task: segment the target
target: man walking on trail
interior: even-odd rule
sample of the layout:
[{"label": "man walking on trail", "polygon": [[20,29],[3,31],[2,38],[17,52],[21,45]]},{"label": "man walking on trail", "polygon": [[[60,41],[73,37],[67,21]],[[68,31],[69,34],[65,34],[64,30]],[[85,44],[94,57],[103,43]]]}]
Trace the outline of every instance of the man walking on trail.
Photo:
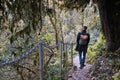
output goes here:
[{"label": "man walking on trail", "polygon": [[84,26],[82,31],[78,33],[76,43],[76,51],[80,52],[79,53],[80,69],[81,69],[85,66],[84,62],[85,63],[86,54],[88,46],[89,40],[90,42],[90,37],[89,33],[87,33],[86,29],[87,31],[87,26]]}]

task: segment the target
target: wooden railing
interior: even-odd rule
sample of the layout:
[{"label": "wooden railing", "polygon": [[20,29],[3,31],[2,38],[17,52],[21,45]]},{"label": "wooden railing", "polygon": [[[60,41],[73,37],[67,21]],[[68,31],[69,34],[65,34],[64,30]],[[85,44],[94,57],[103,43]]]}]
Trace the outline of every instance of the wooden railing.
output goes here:
[{"label": "wooden railing", "polygon": [[[24,59],[27,59],[33,52],[37,50],[38,52],[39,50],[39,64],[38,62],[39,66],[39,76],[40,80],[45,80],[46,77],[45,76],[46,71],[45,68],[47,68],[47,67],[52,59],[53,59],[54,51],[54,49],[58,49],[59,53],[57,53],[59,56],[59,61],[58,59],[59,63],[59,76],[58,74],[59,80],[62,80],[64,76],[64,79],[66,75],[63,75],[63,73],[67,73],[69,69],[67,68],[69,67],[68,64],[69,61],[71,65],[70,66],[74,65],[73,64],[73,43],[65,43],[61,41],[56,45],[52,46],[50,46],[44,43],[44,41],[41,41],[32,48],[25,53],[16,58],[7,60],[7,61],[0,62],[0,69],[5,67],[6,66],[10,66],[15,63],[19,62]],[[45,61],[44,62],[44,57],[45,53],[44,55],[45,51],[45,48],[49,49],[49,54],[50,54],[49,58]],[[70,58],[69,60],[68,58],[68,54]]]}]

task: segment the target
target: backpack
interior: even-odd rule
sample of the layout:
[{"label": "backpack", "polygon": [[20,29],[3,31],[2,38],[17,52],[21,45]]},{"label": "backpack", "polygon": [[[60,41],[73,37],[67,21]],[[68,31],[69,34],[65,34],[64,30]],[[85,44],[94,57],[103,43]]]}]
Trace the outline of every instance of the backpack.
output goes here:
[{"label": "backpack", "polygon": [[82,45],[86,45],[88,40],[88,35],[86,34],[82,34],[80,35],[79,44]]}]

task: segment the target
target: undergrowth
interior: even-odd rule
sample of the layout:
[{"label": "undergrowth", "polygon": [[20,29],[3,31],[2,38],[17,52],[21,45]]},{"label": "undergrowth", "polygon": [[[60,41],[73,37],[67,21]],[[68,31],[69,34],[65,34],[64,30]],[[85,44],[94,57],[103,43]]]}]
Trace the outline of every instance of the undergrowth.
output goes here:
[{"label": "undergrowth", "polygon": [[92,42],[89,46],[87,52],[87,56],[88,54],[87,58],[87,62],[93,63],[97,56],[103,55],[102,54],[105,50],[105,39],[102,33],[100,33],[99,38],[99,40],[95,41]]}]

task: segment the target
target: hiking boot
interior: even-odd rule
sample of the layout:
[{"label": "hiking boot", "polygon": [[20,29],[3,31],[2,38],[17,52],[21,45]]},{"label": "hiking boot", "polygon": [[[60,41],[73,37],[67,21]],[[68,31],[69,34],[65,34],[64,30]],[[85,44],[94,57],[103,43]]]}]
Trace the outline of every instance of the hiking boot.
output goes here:
[{"label": "hiking boot", "polygon": [[80,69],[83,69],[85,67],[83,66],[87,66],[83,64],[83,65],[80,66]]},{"label": "hiking boot", "polygon": [[80,66],[80,69],[83,69],[83,66]]}]

